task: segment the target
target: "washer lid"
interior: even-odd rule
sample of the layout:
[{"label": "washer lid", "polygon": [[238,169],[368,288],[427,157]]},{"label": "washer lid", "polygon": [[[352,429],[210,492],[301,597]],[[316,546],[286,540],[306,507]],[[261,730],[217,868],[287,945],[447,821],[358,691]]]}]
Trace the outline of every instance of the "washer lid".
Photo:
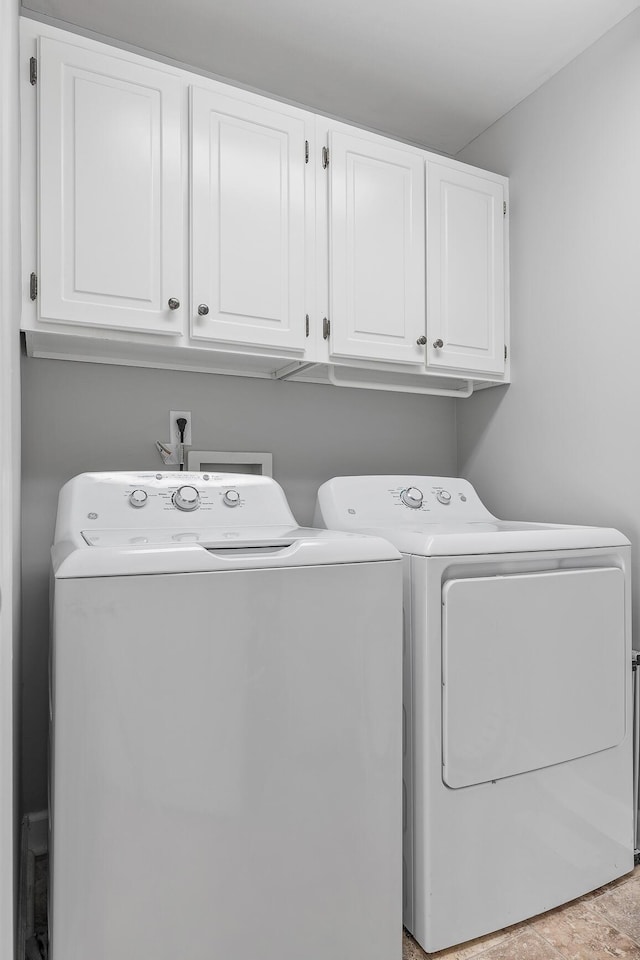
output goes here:
[{"label": "washer lid", "polygon": [[94,531],[84,536],[84,543],[78,545],[68,541],[55,544],[51,552],[55,579],[222,571],[246,569],[297,567],[333,564],[400,560],[400,554],[388,541],[372,536],[302,528],[251,528],[250,536],[245,536],[245,531],[229,531],[219,537],[219,531],[194,528],[186,528],[177,532],[162,530],[130,531]]},{"label": "washer lid", "polygon": [[103,548],[124,548],[132,546],[154,546],[173,547],[177,545],[197,544],[208,549],[245,549],[250,548],[263,549],[284,547],[305,536],[313,539],[322,531],[305,530],[296,526],[256,526],[252,527],[195,525],[185,524],[176,528],[157,527],[125,528],[94,528],[81,531],[82,538],[88,546]]}]

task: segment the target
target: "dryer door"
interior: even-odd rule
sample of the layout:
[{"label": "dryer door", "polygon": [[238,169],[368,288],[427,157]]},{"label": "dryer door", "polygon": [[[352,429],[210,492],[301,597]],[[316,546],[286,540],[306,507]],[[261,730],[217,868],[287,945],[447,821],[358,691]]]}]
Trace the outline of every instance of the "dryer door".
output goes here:
[{"label": "dryer door", "polygon": [[449,787],[458,788],[524,773],[616,746],[625,736],[625,622],[624,575],[621,569],[611,567],[450,580],[443,586],[443,780]]}]

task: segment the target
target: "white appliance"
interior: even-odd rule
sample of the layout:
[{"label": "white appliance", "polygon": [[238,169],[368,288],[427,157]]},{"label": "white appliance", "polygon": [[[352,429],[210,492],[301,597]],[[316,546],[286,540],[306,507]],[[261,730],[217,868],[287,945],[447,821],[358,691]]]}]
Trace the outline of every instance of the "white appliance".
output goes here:
[{"label": "white appliance", "polygon": [[404,672],[404,924],[427,951],[436,951],[514,923],[568,901],[634,869],[629,542],[614,529],[500,521],[487,512],[470,483],[460,479],[411,476],[340,477],[323,484],[318,493],[316,524],[386,537],[404,554],[405,665]]},{"label": "white appliance", "polygon": [[61,490],[53,556],[54,585],[51,705],[52,960],[164,960],[218,958],[399,960],[401,953],[401,622],[402,564],[398,552],[383,539],[298,528],[280,487],[273,479],[258,476],[144,472],[81,475]]}]

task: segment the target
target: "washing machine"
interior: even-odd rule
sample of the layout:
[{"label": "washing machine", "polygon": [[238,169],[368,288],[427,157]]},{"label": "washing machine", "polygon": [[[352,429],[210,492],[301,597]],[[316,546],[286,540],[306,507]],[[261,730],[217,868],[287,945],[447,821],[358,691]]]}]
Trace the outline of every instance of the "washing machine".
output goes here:
[{"label": "washing machine", "polygon": [[427,951],[436,951],[509,925],[573,899],[634,869],[629,541],[614,529],[502,521],[489,514],[471,484],[462,479],[418,476],[362,476],[331,479],[319,489],[316,524],[386,537],[404,556],[404,924]]},{"label": "washing machine", "polygon": [[380,538],[298,528],[280,486],[270,478],[245,475],[139,472],[87,474],[74,478],[61,490],[53,554],[53,631],[51,685],[51,955],[54,960],[161,960],[225,958],[276,960],[388,960],[401,957],[401,840],[402,560],[394,547]]}]

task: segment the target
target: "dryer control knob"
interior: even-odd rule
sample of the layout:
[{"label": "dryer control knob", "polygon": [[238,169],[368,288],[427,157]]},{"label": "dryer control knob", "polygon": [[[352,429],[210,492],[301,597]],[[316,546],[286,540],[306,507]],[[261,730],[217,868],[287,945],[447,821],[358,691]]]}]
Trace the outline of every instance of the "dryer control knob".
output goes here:
[{"label": "dryer control knob", "polygon": [[415,487],[409,487],[401,492],[401,500],[405,505],[414,509],[417,509],[421,507],[423,502],[423,495],[422,491]]},{"label": "dryer control knob", "polygon": [[146,504],[148,499],[148,495],[146,491],[142,489],[134,489],[129,496],[129,502],[132,506],[137,508],[142,507]]},{"label": "dryer control knob", "polygon": [[193,486],[185,485],[177,489],[173,495],[173,502],[176,508],[183,511],[191,511],[197,509],[200,503],[200,495],[197,489]]},{"label": "dryer control knob", "polygon": [[226,506],[233,507],[239,505],[240,501],[240,495],[238,491],[233,489],[230,489],[225,492],[223,496],[223,501]]},{"label": "dryer control knob", "polygon": [[449,505],[451,501],[451,495],[448,491],[444,490],[439,490],[436,495],[438,502],[444,505]]}]

